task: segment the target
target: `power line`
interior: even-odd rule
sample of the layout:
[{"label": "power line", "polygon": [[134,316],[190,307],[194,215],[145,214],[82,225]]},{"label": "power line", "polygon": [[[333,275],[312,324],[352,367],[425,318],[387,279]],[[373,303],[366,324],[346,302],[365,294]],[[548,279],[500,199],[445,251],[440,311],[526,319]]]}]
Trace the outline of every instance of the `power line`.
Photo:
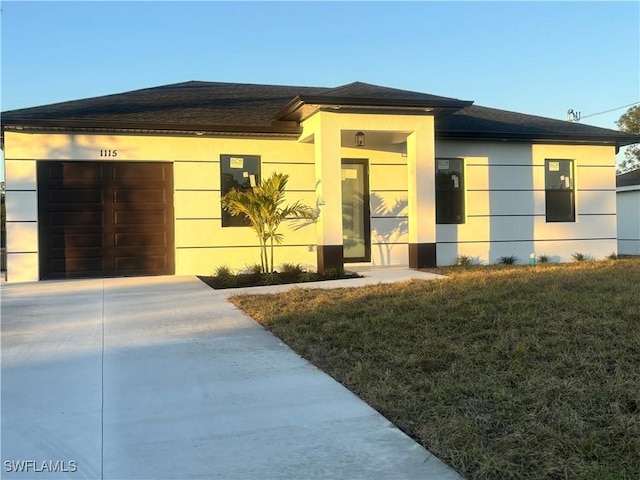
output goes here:
[{"label": "power line", "polygon": [[633,103],[615,108],[608,110],[591,114],[582,116],[580,118],[582,119],[591,117],[615,111],[624,108],[640,104],[640,101]]}]

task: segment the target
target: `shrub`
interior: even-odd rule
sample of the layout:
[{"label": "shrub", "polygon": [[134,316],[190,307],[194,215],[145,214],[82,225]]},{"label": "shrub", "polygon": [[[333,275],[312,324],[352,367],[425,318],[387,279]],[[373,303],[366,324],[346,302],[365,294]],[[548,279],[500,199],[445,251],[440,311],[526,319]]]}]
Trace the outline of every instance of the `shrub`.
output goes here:
[{"label": "shrub", "polygon": [[345,272],[343,267],[330,267],[324,270],[324,276],[325,278],[336,279],[341,278],[345,276]]},{"label": "shrub", "polygon": [[506,265],[513,265],[517,263],[518,259],[516,256],[512,255],[510,256],[501,256],[498,262],[499,264]]},{"label": "shrub", "polygon": [[540,255],[538,258],[538,263],[549,263],[549,257],[546,255]]},{"label": "shrub", "polygon": [[317,273],[309,271],[306,271],[301,274],[300,279],[303,282],[308,282],[317,281],[319,278]]},{"label": "shrub", "polygon": [[619,256],[614,252],[612,252],[607,258],[611,260],[615,260],[619,259]]},{"label": "shrub", "polygon": [[300,275],[305,272],[300,264],[283,263],[280,268],[281,273],[288,274],[295,274]]},{"label": "shrub", "polygon": [[456,258],[456,266],[461,266],[465,267],[467,266],[471,266],[475,264],[473,257],[467,256],[465,255],[461,255]]},{"label": "shrub", "polygon": [[217,267],[214,271],[214,276],[216,279],[218,284],[222,286],[227,288],[235,286],[237,282],[237,278],[228,266],[222,265]]},{"label": "shrub", "polygon": [[278,273],[274,272],[270,272],[262,275],[262,284],[265,285],[273,285],[280,284],[281,282]]},{"label": "shrub", "polygon": [[586,261],[590,259],[590,256],[584,254],[579,252],[575,252],[577,253],[572,254],[573,259],[577,262],[579,262]]},{"label": "shrub", "polygon": [[261,265],[256,263],[257,264],[255,264],[248,266],[248,269],[249,273],[256,275],[260,275],[262,272],[262,267]]}]

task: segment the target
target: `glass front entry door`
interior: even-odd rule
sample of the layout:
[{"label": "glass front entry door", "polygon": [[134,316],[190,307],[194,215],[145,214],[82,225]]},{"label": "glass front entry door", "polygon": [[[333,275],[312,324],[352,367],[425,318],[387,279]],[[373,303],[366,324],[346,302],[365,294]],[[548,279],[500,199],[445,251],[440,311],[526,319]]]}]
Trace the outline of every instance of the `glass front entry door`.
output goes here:
[{"label": "glass front entry door", "polygon": [[344,262],[369,262],[371,258],[370,242],[371,238],[370,227],[370,211],[368,173],[368,161],[361,159],[343,159],[341,172],[342,178],[342,213]]}]

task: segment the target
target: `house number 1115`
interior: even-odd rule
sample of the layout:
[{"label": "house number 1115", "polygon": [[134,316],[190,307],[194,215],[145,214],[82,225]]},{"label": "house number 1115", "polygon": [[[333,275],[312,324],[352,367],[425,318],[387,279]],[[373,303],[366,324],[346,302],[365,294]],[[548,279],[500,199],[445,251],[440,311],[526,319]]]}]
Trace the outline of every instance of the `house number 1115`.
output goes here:
[{"label": "house number 1115", "polygon": [[100,152],[100,157],[117,157],[117,149],[101,149]]}]

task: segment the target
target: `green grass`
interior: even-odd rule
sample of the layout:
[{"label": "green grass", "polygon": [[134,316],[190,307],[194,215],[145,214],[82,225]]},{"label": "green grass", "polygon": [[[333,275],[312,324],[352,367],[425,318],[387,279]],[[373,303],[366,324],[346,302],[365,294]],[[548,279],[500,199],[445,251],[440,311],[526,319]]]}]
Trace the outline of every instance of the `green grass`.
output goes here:
[{"label": "green grass", "polygon": [[235,296],[232,301],[310,361],[348,387],[411,436],[469,479],[640,479],[640,258],[626,260],[528,266],[453,267],[444,271],[451,277],[446,280],[332,290],[295,290],[275,295]]}]

